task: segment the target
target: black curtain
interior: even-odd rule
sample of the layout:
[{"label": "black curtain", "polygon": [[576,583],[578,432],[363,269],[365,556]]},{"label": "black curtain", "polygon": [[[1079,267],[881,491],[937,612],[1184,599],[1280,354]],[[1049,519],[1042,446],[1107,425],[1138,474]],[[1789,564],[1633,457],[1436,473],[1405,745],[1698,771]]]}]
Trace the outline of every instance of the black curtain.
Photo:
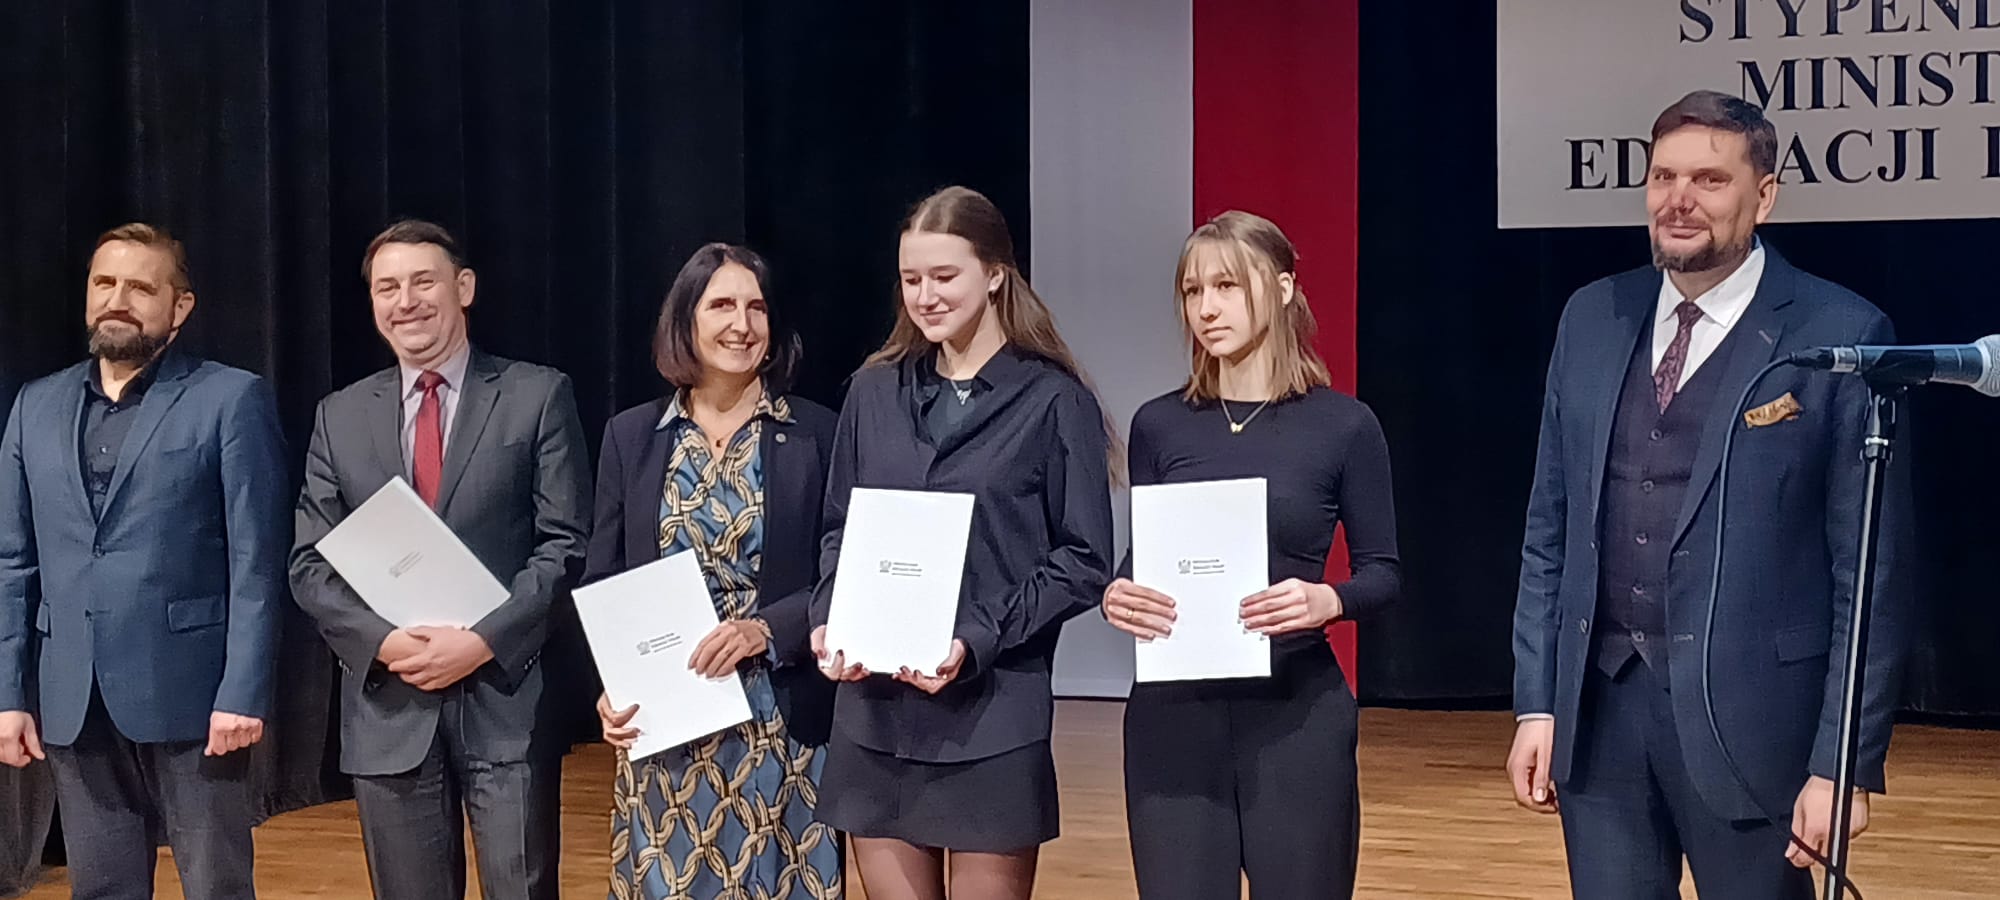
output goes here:
[{"label": "black curtain", "polygon": [[[1362,3],[1359,389],[1383,420],[1395,460],[1406,582],[1406,601],[1365,631],[1361,684],[1379,702],[1505,698],[1511,691],[1510,619],[1545,370],[1559,313],[1570,293],[1593,279],[1648,262],[1642,195],[1632,192],[1632,228],[1500,231],[1495,225],[1495,4],[1440,19],[1426,4]],[[2000,476],[1989,449],[2000,436],[2000,404],[1954,386],[1916,390],[1902,448],[1916,464],[1921,555],[1913,568],[1923,616],[1904,697],[1909,708],[1929,713],[2000,714],[2000,672],[1987,661],[2000,640],[2000,563],[1987,522],[2000,497]],[[2000,330],[1992,248],[2000,245],[2000,220],[1780,224],[1761,230],[1766,240],[1800,267],[1860,292],[1891,316],[1904,343],[1963,342]],[[1651,97],[1635,98],[1649,116],[1692,88],[1665,81]]]},{"label": "black curtain", "polygon": [[[319,397],[392,361],[371,323],[358,260],[367,240],[394,216],[437,219],[461,237],[480,276],[472,338],[488,351],[556,366],[572,374],[593,447],[609,414],[655,396],[661,387],[646,355],[661,294],[684,258],[706,240],[746,241],[773,261],[772,301],[788,304],[808,344],[800,393],[834,405],[845,377],[885,335],[892,311],[896,222],[911,203],[942,184],[965,183],[994,197],[1027,247],[1027,5],[915,1],[829,4],[731,0],[542,0],[502,3],[438,0],[210,0],[201,4],[81,0],[0,5],[0,359],[14,376],[42,375],[81,358],[83,278],[96,233],[133,218],[166,225],[187,243],[199,304],[183,340],[198,353],[266,375],[277,387],[288,440],[302,450]],[[260,754],[269,813],[343,794],[334,763],[331,658],[296,610],[283,644],[281,706]],[[588,671],[574,674],[578,738],[595,737]]]}]

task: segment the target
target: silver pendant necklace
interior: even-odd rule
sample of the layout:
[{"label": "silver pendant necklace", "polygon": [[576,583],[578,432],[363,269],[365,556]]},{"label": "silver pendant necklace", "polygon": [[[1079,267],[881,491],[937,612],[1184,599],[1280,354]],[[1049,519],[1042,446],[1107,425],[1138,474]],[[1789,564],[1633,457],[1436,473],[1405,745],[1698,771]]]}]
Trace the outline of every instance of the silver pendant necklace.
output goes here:
[{"label": "silver pendant necklace", "polygon": [[966,404],[971,396],[975,382],[968,380],[966,387],[960,387],[958,382],[954,379],[946,378],[961,405]]}]

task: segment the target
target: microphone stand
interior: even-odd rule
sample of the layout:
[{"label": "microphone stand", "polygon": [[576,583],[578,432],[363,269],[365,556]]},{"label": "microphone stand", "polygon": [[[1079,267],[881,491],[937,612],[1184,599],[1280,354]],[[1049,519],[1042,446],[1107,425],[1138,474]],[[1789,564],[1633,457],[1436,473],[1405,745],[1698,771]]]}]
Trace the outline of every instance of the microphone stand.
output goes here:
[{"label": "microphone stand", "polygon": [[1838,752],[1823,897],[1841,897],[1841,875],[1846,872],[1853,791],[1858,751],[1860,708],[1864,687],[1864,661],[1873,599],[1881,502],[1897,424],[1898,405],[1907,388],[1889,378],[1868,379],[1871,395],[1862,450],[1864,465],[1864,490],[1861,525],[1844,672]]}]

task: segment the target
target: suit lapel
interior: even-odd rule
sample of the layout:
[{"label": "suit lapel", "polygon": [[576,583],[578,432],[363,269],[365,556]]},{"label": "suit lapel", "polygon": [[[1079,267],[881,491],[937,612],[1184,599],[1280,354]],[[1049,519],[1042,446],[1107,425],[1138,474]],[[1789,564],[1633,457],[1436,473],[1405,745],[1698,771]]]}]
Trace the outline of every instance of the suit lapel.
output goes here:
[{"label": "suit lapel", "polygon": [[658,429],[656,425],[667,409],[667,401],[660,401],[654,404],[655,409],[639,447],[640,456],[631,481],[627,485],[625,504],[628,565],[637,566],[660,557],[659,535],[660,511],[667,476],[666,469],[675,437],[674,429]]},{"label": "suit lapel", "polygon": [[449,508],[456,489],[471,459],[498,397],[499,369],[490,358],[474,349],[471,355],[462,391],[452,424],[442,469],[438,508],[440,512]]},{"label": "suit lapel", "polygon": [[399,367],[394,367],[377,376],[374,392],[375,400],[368,408],[366,423],[375,454],[386,480],[398,479],[409,480],[405,470],[406,463],[401,438],[402,409],[401,376]]},{"label": "suit lapel", "polygon": [[1736,419],[1735,407],[1747,382],[1774,357],[1789,319],[1786,310],[1794,298],[1796,272],[1767,245],[1765,266],[1754,298],[1717,352],[1704,365],[1723,365],[1719,387],[1704,420],[1698,449],[1685,498],[1675,525],[1673,543],[1676,547],[1686,534],[1720,466],[1724,442]]},{"label": "suit lapel", "polygon": [[1603,340],[1591,343],[1585,350],[1590,356],[1583,367],[1576,369],[1592,379],[1593,394],[1589,396],[1588,407],[1591,413],[1590,474],[1591,507],[1594,526],[1600,509],[1611,434],[1627,372],[1646,324],[1657,306],[1660,274],[1650,277],[1641,274],[1613,282],[1612,318]]},{"label": "suit lapel", "polygon": [[[799,527],[798,517],[807,511],[801,508],[801,501],[810,502],[806,482],[809,466],[794,464],[794,460],[817,461],[818,453],[811,432],[792,423],[767,421],[760,450],[762,455],[764,523],[763,548],[767,571],[770,561],[791,550],[794,530]],[[808,543],[805,547],[808,559],[816,550]]]},{"label": "suit lapel", "polygon": [[[90,504],[82,469],[81,443],[85,394],[89,391],[87,367],[98,363],[93,359],[64,372],[63,379],[72,386],[61,393],[62,399],[57,421],[67,423],[67,428],[60,437],[60,445],[63,450],[63,463],[68,474],[67,484],[80,508],[88,513]],[[21,428],[23,439],[28,435],[25,417]]]},{"label": "suit lapel", "polygon": [[184,380],[193,368],[188,358],[170,349],[161,359],[155,381],[142,399],[130,432],[121,450],[118,463],[104,500],[104,508],[107,512],[112,508],[139,455],[149,443],[170,410],[185,390]]}]

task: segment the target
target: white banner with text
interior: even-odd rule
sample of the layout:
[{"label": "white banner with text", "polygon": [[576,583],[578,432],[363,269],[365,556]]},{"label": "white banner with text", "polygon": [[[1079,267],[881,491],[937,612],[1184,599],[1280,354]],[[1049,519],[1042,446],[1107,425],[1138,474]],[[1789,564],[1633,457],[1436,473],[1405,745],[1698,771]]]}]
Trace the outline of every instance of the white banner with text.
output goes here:
[{"label": "white banner with text", "polygon": [[1690,90],[1725,91],[1763,106],[1778,132],[1780,195],[1775,221],[1979,218],[2000,216],[2000,0],[1501,0],[1498,4],[1498,220],[1502,228],[1641,224],[1650,128],[1659,113]]}]

